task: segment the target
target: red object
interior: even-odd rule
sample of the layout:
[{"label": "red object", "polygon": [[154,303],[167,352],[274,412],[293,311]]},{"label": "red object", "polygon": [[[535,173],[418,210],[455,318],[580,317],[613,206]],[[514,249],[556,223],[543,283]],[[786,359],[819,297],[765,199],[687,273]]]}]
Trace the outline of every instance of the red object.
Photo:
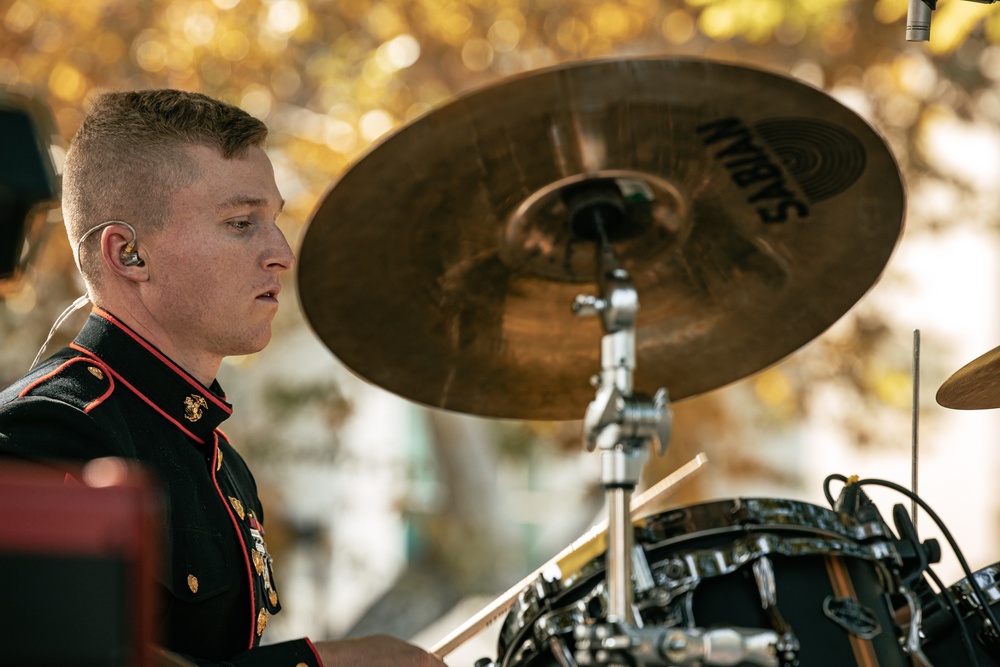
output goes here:
[{"label": "red object", "polygon": [[73,652],[77,665],[91,661],[115,667],[149,667],[153,664],[157,607],[156,573],[161,524],[160,500],[152,480],[141,468],[117,459],[98,459],[82,466],[47,467],[0,460],[0,570],[6,570],[5,579],[17,582],[15,598],[7,608],[12,616],[0,623],[0,644],[33,657],[33,664],[55,664],[61,660],[60,651]]}]

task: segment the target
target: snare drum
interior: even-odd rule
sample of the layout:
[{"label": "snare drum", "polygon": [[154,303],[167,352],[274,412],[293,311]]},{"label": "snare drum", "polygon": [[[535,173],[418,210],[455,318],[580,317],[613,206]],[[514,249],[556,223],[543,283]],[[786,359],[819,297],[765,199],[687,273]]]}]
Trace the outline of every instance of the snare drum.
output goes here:
[{"label": "snare drum", "polygon": [[[925,617],[923,625],[924,632],[923,651],[936,667],[963,664],[973,664],[962,636],[961,631],[951,607],[939,597],[937,607]],[[981,636],[984,625],[982,616],[979,612],[980,605],[967,578],[963,579],[947,588],[956,604],[963,624],[969,636],[977,661],[982,665],[1000,665],[1000,654],[995,647],[992,656],[981,641]],[[972,573],[995,616],[1000,614],[1000,562]]]},{"label": "snare drum", "polygon": [[[648,518],[636,525],[635,541],[649,566],[645,578],[634,572],[635,593],[636,625],[693,629],[736,628],[765,631],[789,628],[798,646],[798,664],[807,667],[842,667],[849,665],[900,667],[913,664],[900,645],[911,629],[898,627],[888,601],[898,590],[895,568],[899,560],[891,534],[882,522],[866,524],[824,508],[797,501],[761,498],[717,501],[675,509]],[[589,562],[578,573],[565,573],[560,585],[539,582],[523,591],[501,627],[496,664],[502,667],[543,667],[572,664],[575,627],[605,621],[607,610],[604,557]],[[771,578],[770,594],[762,590],[760,573],[763,569]],[[769,613],[762,603],[768,594],[773,605]]]}]

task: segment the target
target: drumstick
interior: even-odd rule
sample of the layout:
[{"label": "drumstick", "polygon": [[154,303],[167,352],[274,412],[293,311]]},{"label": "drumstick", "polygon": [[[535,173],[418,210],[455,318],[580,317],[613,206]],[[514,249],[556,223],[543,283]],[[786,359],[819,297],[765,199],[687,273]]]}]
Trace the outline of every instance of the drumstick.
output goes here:
[{"label": "drumstick", "polygon": [[[511,608],[520,592],[531,583],[546,569],[556,564],[564,574],[577,571],[585,564],[606,550],[606,533],[608,520],[604,519],[562,551],[512,587],[439,642],[429,652],[439,658],[443,658]],[[632,519],[644,518],[640,514],[656,500],[662,500],[680,483],[700,469],[707,461],[707,456],[700,452],[696,457],[633,499],[630,508]]]}]

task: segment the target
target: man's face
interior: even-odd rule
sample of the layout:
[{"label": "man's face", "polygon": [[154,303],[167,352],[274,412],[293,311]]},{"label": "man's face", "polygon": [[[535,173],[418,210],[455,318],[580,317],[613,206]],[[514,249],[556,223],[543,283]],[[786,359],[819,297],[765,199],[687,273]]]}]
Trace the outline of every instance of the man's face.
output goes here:
[{"label": "man's face", "polygon": [[283,205],[270,162],[262,149],[254,147],[242,158],[225,159],[209,147],[193,146],[185,149],[197,167],[199,176],[193,184],[174,193],[169,220],[162,230],[140,236],[139,243],[145,245],[150,280],[144,285],[144,302],[153,320],[181,356],[209,359],[260,351],[271,338],[271,323],[278,309],[279,274],[294,267],[294,255],[275,221]]}]

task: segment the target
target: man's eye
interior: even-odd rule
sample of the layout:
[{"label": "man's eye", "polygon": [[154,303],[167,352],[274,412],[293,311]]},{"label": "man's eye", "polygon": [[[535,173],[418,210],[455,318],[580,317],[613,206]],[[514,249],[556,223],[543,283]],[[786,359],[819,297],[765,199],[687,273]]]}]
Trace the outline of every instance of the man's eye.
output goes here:
[{"label": "man's eye", "polygon": [[244,229],[250,226],[251,222],[246,219],[237,219],[239,220],[234,220],[229,223],[236,229],[240,230]]}]

